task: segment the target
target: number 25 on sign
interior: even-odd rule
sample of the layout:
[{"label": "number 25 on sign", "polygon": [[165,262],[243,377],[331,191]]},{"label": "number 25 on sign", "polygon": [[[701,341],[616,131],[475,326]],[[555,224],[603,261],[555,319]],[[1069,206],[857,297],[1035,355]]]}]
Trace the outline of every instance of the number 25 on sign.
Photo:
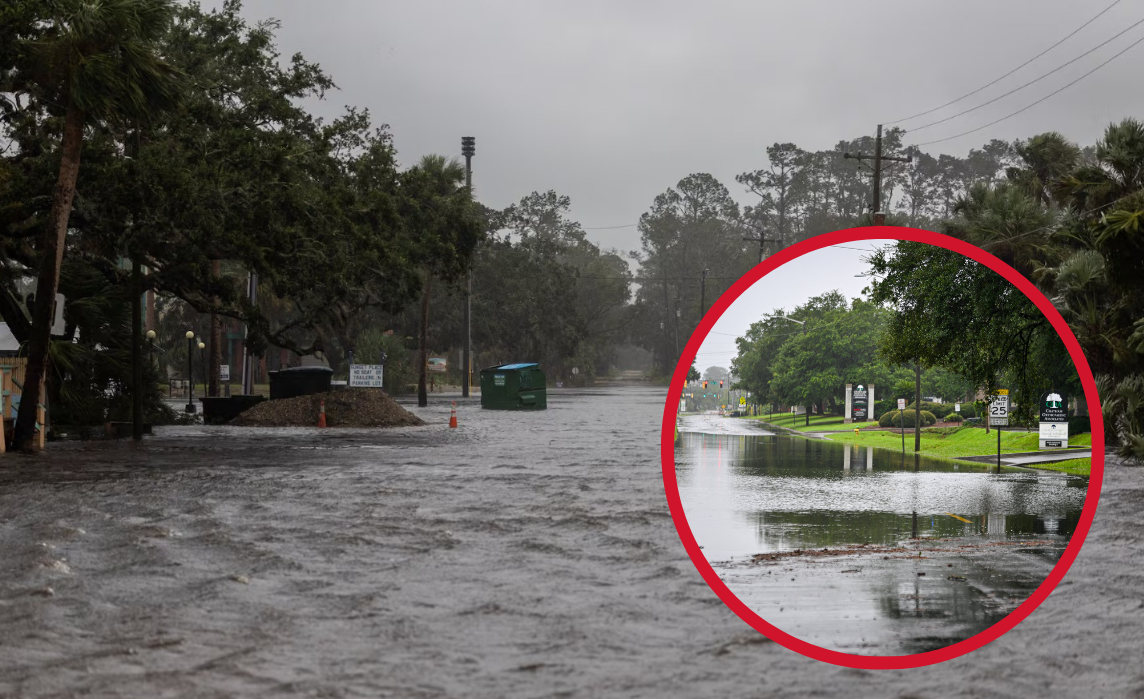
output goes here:
[{"label": "number 25 on sign", "polygon": [[990,402],[990,424],[994,426],[1007,426],[1009,419],[1009,393],[1007,389],[998,389]]}]

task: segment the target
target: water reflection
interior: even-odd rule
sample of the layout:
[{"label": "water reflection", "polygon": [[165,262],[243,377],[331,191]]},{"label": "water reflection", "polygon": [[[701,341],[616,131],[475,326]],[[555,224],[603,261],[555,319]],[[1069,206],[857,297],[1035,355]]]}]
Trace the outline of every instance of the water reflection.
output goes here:
[{"label": "water reflection", "polygon": [[[1070,536],[1079,519],[1087,486],[1087,479],[1004,466],[1000,475],[991,464],[959,463],[884,450],[782,436],[683,434],[676,452],[677,478],[692,531],[710,538],[711,555],[730,555],[849,544],[895,545],[906,539],[961,537]],[[751,527],[749,539],[726,531]]]}]

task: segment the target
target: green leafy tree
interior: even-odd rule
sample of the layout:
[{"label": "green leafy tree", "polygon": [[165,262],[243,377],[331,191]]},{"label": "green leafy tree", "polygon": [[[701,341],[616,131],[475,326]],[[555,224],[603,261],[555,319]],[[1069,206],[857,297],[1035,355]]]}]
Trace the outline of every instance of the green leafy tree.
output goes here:
[{"label": "green leafy tree", "polygon": [[27,448],[33,438],[42,382],[45,376],[50,345],[53,300],[57,292],[86,126],[109,122],[135,122],[148,118],[155,110],[172,104],[179,88],[176,72],[161,58],[156,46],[171,20],[173,6],[169,0],[61,0],[51,5],[46,29],[31,42],[22,67],[23,87],[56,116],[62,117],[58,175],[48,221],[39,245],[40,260],[37,290],[29,340],[24,389],[13,438],[16,448]]}]

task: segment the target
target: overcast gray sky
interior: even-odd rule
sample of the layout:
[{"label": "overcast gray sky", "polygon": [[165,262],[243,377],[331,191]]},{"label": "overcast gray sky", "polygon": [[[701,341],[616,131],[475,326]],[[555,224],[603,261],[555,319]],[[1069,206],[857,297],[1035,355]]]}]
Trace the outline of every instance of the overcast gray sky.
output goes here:
[{"label": "overcast gray sky", "polygon": [[[733,180],[735,174],[764,166],[767,145],[790,141],[806,149],[826,149],[842,139],[873,133],[876,123],[898,119],[941,104],[989,82],[1058,41],[1111,3],[1055,0],[962,0],[940,4],[890,0],[799,2],[473,1],[246,0],[245,15],[252,20],[274,17],[282,21],[278,44],[284,57],[298,51],[330,72],[340,87],[319,110],[333,117],[346,104],[369,108],[376,121],[391,124],[402,163],[410,164],[426,153],[458,154],[461,135],[477,137],[473,184],[482,202],[503,208],[531,191],[553,189],[572,198],[574,216],[587,228],[634,224],[658,194],[692,172],[712,172],[743,204],[752,201]],[[1012,139],[1054,129],[1083,144],[1092,143],[1110,121],[1131,115],[1144,116],[1144,92],[1138,89],[1144,46],[1138,46],[1060,95],[994,127],[929,149],[961,155],[992,138]],[[1125,0],[1050,53],[995,86],[940,113],[943,117],[990,99],[1077,56],[1144,17],[1144,2]],[[919,141],[956,134],[1015,111],[1083,74],[1144,35],[1144,24],[1100,50],[1015,95],[919,134]],[[595,242],[627,250],[638,247],[638,233],[632,228],[588,231]]]},{"label": "overcast gray sky", "polygon": [[[736,299],[716,323],[705,339],[696,357],[695,367],[702,375],[710,366],[720,366],[729,369],[731,360],[737,355],[735,339],[745,334],[751,324],[779,309],[790,315],[794,307],[813,297],[837,290],[850,299],[863,297],[862,290],[869,282],[868,278],[855,276],[866,272],[869,266],[863,261],[874,249],[895,242],[890,240],[864,240],[820,249],[802,256],[783,265],[762,278]],[[801,325],[789,322],[791,333],[800,330]],[[796,314],[789,316],[801,320]]]}]

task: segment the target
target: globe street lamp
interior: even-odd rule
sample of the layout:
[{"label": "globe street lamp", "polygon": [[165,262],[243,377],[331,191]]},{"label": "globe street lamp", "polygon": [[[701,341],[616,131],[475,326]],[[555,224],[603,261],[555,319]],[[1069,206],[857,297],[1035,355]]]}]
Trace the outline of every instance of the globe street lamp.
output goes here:
[{"label": "globe street lamp", "polygon": [[196,413],[196,407],[193,401],[193,347],[195,335],[194,331],[188,330],[185,335],[187,341],[188,363],[188,403],[185,410],[187,414],[192,414]]},{"label": "globe street lamp", "polygon": [[203,351],[207,345],[199,339],[198,342],[198,348],[200,351],[200,367],[204,382],[204,395],[206,395],[208,380],[207,371],[205,363],[205,355]]},{"label": "globe street lamp", "polygon": [[156,337],[156,333],[153,329],[146,332],[146,336],[148,343],[148,355],[151,368],[154,369],[154,341]]}]

